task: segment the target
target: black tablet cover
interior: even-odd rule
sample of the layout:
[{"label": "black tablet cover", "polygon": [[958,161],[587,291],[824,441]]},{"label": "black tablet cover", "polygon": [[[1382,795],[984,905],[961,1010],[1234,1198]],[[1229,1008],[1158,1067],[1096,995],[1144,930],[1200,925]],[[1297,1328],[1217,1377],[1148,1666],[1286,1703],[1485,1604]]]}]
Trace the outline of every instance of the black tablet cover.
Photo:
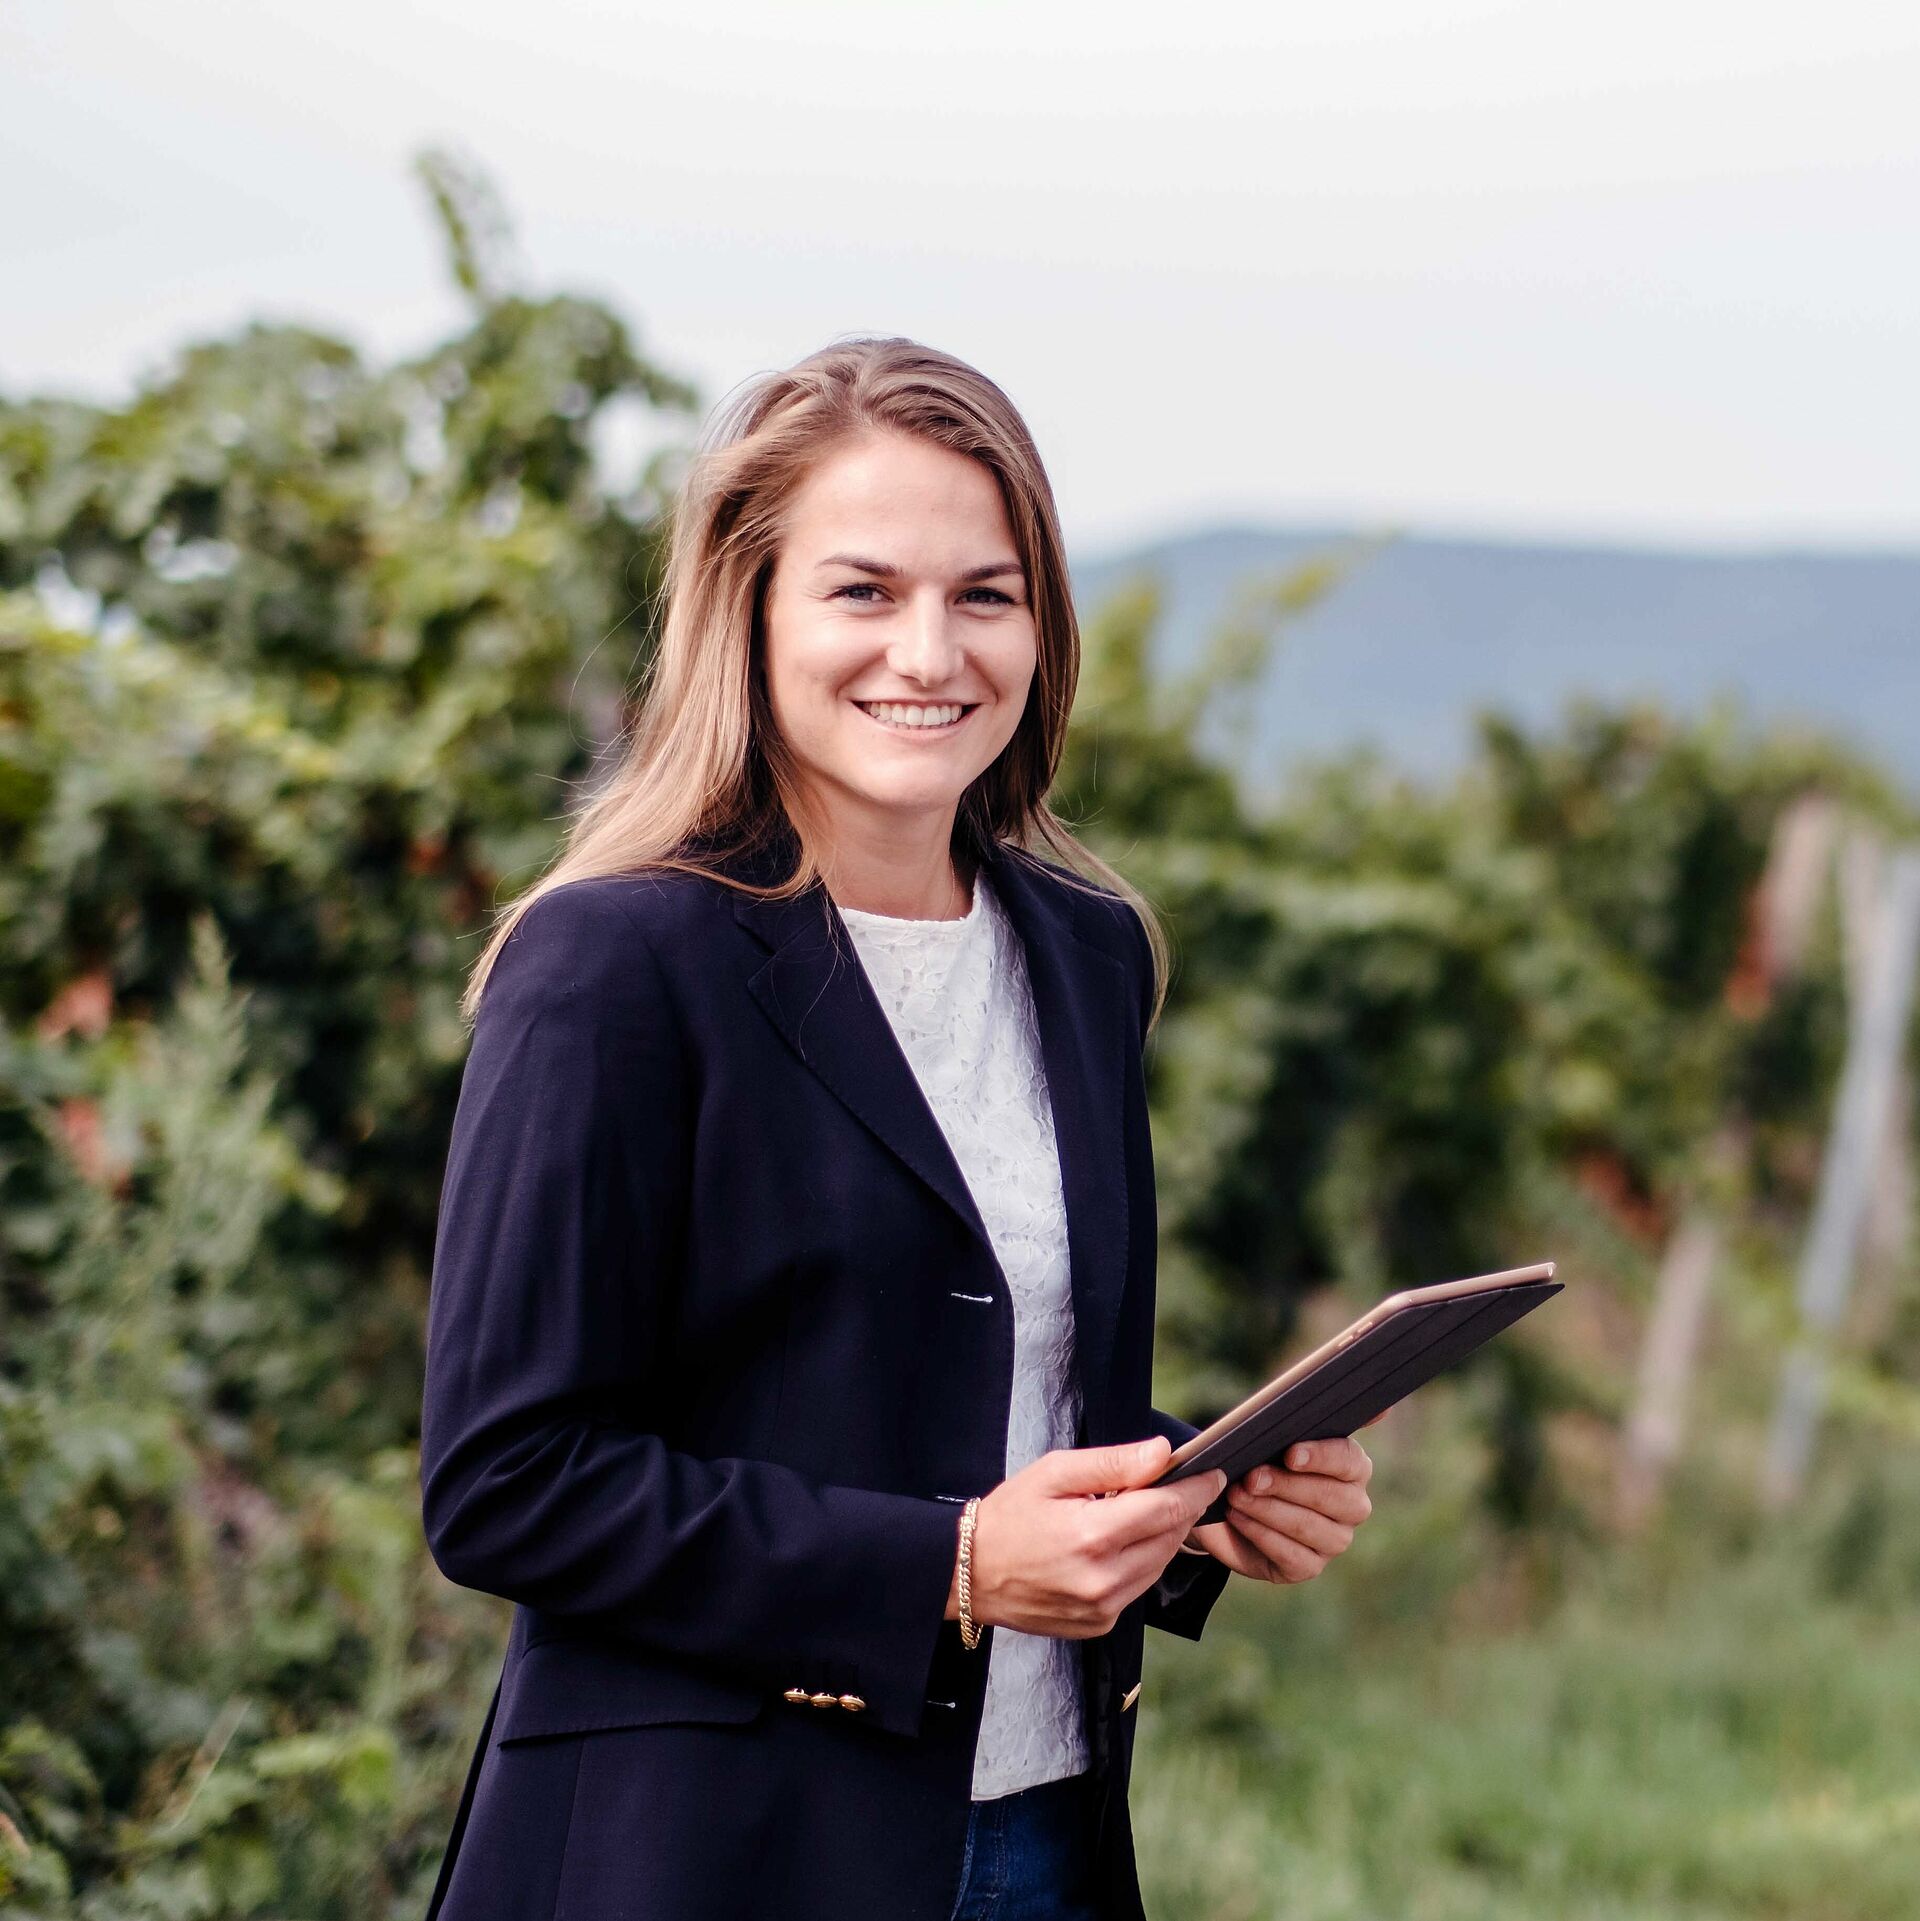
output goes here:
[{"label": "black tablet cover", "polygon": [[[1285,1450],[1297,1441],[1345,1437],[1427,1381],[1455,1364],[1564,1287],[1563,1281],[1539,1279],[1406,1306],[1390,1312],[1358,1338],[1161,1477],[1158,1486],[1210,1468],[1224,1469],[1228,1486],[1259,1464],[1282,1466]],[[1222,1520],[1228,1511],[1225,1486],[1220,1495],[1195,1525]]]}]

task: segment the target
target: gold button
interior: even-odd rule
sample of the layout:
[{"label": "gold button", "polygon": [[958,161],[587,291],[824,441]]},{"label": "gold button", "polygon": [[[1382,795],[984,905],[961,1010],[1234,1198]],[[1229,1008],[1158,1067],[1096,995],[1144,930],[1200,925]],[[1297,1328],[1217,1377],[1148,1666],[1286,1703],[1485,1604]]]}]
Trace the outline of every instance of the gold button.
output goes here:
[{"label": "gold button", "polygon": [[1123,1711],[1132,1707],[1140,1691],[1141,1683],[1137,1681],[1125,1694],[1121,1704]]},{"label": "gold button", "polygon": [[810,1698],[811,1704],[817,1707],[837,1706],[839,1697],[833,1693],[824,1691],[812,1694]]},{"label": "gold button", "polygon": [[807,1690],[797,1687],[785,1690],[783,1698],[790,1702],[801,1704],[808,1704],[811,1698]]},{"label": "gold button", "polygon": [[866,1705],[864,1699],[856,1694],[849,1693],[839,1696],[839,1705],[847,1710],[857,1711],[863,1709]]}]

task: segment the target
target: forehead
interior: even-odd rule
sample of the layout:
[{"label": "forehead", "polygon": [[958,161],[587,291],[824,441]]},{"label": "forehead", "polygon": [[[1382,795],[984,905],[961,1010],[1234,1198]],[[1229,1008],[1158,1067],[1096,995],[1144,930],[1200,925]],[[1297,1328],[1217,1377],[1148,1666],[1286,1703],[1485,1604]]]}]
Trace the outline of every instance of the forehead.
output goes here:
[{"label": "forehead", "polygon": [[909,436],[885,433],[839,444],[818,461],[792,497],[785,520],[783,545],[791,559],[804,565],[838,548],[850,546],[900,565],[956,559],[964,565],[1015,554],[1012,532],[996,477],[982,462]]}]

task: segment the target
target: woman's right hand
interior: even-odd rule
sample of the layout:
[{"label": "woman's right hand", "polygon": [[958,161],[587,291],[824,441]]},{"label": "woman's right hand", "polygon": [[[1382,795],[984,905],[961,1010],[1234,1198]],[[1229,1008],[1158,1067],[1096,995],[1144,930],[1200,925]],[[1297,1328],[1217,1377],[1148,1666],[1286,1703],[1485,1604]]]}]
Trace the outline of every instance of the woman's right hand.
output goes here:
[{"label": "woman's right hand", "polygon": [[[1140,1442],[1047,1452],[985,1495],[976,1511],[970,1570],[971,1612],[976,1622],[1061,1638],[1092,1638],[1110,1631],[1124,1607],[1157,1580],[1197,1520],[1226,1484],[1225,1471],[1214,1469],[1158,1488],[1149,1485],[1163,1470],[1173,1448],[1165,1436],[1156,1435]],[[945,1618],[958,1619],[958,1553]]]}]

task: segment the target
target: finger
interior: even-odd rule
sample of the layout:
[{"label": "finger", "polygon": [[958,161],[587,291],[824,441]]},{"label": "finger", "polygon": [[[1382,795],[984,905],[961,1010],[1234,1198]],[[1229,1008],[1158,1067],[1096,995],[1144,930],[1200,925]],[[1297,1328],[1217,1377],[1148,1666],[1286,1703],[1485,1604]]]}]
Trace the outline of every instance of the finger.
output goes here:
[{"label": "finger", "polygon": [[1043,1478],[1050,1492],[1059,1493],[1102,1493],[1141,1486],[1154,1480],[1164,1469],[1173,1447],[1164,1435],[1154,1435],[1137,1442],[1105,1445],[1088,1448],[1054,1450],[1044,1457],[1045,1469]]},{"label": "finger", "polygon": [[1348,1525],[1357,1525],[1371,1514],[1373,1505],[1363,1484],[1311,1474],[1301,1475],[1273,1469],[1265,1486],[1255,1481],[1243,1490],[1243,1498],[1288,1500]]},{"label": "finger", "polygon": [[1325,1557],[1282,1532],[1267,1526],[1256,1517],[1239,1510],[1230,1512],[1228,1524],[1245,1536],[1248,1541],[1279,1573],[1282,1581],[1299,1582],[1314,1578],[1326,1567]]},{"label": "finger", "polygon": [[1229,1502],[1237,1505],[1275,1499],[1309,1509],[1352,1528],[1370,1516],[1373,1505],[1364,1485],[1317,1475],[1297,1475],[1277,1470],[1267,1470],[1264,1479],[1258,1471],[1229,1491]]},{"label": "finger", "polygon": [[1179,1538],[1159,1535],[1128,1546],[1117,1552],[1111,1565],[1120,1570],[1127,1592],[1135,1596],[1157,1581],[1174,1562],[1186,1563],[1194,1557],[1179,1554]]},{"label": "finger", "polygon": [[1353,1525],[1314,1508],[1271,1496],[1240,1495],[1236,1492],[1230,1496],[1229,1516],[1247,1516],[1276,1531],[1290,1536],[1323,1555],[1339,1554],[1352,1544]]},{"label": "finger", "polygon": [[1227,1566],[1233,1572],[1257,1579],[1270,1580],[1275,1577],[1270,1565],[1246,1537],[1223,1521],[1205,1525],[1195,1530],[1197,1545],[1204,1545],[1211,1556]]},{"label": "finger", "polygon": [[1285,1466],[1298,1472],[1309,1472],[1331,1478],[1362,1482],[1371,1475],[1372,1459],[1351,1436],[1298,1443],[1286,1450]]},{"label": "finger", "polygon": [[1066,1604],[1063,1618],[1079,1621],[1091,1633],[1104,1632],[1107,1624],[1107,1607],[1137,1598],[1158,1580],[1176,1553],[1176,1544],[1164,1538],[1121,1545],[1102,1557],[1095,1591],[1085,1592],[1078,1601]]},{"label": "finger", "polygon": [[1190,1491],[1190,1500],[1186,1509],[1187,1526],[1191,1527],[1208,1507],[1225,1492],[1229,1478],[1224,1470],[1212,1469],[1196,1476],[1188,1477],[1178,1485],[1183,1491]]},{"label": "finger", "polygon": [[1098,1517],[1103,1530],[1103,1540],[1111,1546],[1150,1540],[1172,1532],[1177,1540],[1185,1535],[1227,1484],[1224,1470],[1211,1469],[1159,1488],[1122,1490],[1098,1504]]}]

